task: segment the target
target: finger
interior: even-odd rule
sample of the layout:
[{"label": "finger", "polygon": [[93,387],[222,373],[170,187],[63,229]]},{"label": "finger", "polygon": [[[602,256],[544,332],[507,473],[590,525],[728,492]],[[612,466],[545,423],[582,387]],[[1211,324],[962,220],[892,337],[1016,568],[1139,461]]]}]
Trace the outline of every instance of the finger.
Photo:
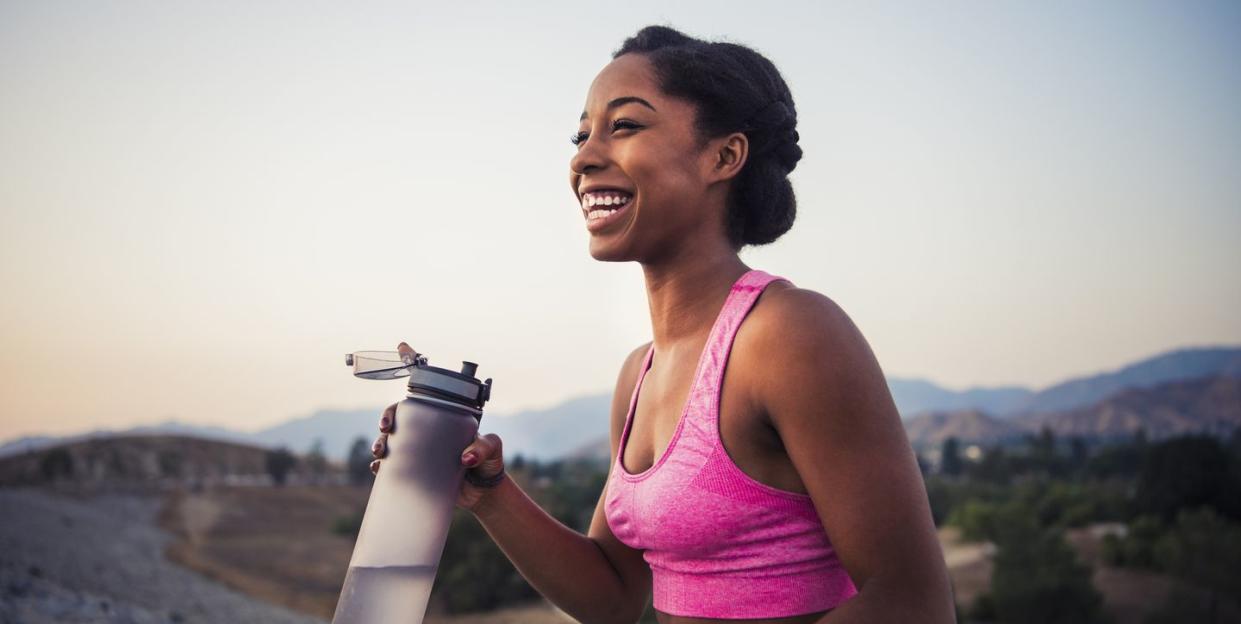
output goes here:
[{"label": "finger", "polygon": [[418,354],[412,347],[405,342],[401,342],[397,348],[403,362],[407,364],[413,364]]},{"label": "finger", "polygon": [[381,461],[377,459],[370,462],[370,470],[373,474],[377,475],[381,462]]},{"label": "finger", "polygon": [[391,433],[394,431],[396,422],[396,412],[397,404],[392,404],[386,408],[382,414],[379,425],[379,430],[383,433]]},{"label": "finger", "polygon": [[502,440],[495,434],[488,434],[484,436],[477,436],[474,442],[467,446],[462,455],[462,463],[467,466],[473,467],[483,462],[498,459],[502,454]]},{"label": "finger", "polygon": [[388,434],[384,433],[377,437],[371,448],[373,456],[378,459],[386,456],[388,448],[387,447],[387,440]]}]

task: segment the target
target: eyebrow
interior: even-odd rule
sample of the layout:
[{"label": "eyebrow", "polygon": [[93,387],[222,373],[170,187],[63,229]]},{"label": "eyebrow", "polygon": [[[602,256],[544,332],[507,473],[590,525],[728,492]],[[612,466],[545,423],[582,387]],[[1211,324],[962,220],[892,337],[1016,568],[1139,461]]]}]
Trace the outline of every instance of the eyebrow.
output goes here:
[{"label": "eyebrow", "polygon": [[[636,96],[624,96],[613,99],[608,103],[605,110],[611,110],[620,106],[631,103],[637,103],[657,112],[656,108],[644,99]],[[579,121],[586,119],[588,115],[584,110]]]}]

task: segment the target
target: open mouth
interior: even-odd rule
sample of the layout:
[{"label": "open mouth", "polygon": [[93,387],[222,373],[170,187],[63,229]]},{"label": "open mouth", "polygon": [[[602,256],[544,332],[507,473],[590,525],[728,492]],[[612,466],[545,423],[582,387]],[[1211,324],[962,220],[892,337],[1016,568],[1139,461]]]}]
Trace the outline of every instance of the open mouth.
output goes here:
[{"label": "open mouth", "polygon": [[586,218],[588,229],[592,231],[602,228],[615,219],[632,201],[633,196],[627,192],[616,190],[601,190],[583,193],[581,197],[581,206]]}]

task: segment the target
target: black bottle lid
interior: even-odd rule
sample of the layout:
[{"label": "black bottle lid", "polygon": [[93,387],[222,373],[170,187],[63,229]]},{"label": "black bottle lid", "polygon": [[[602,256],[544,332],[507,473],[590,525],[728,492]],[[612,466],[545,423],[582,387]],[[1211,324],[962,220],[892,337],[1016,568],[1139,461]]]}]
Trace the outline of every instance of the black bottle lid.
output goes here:
[{"label": "black bottle lid", "polygon": [[464,362],[460,372],[419,363],[409,368],[410,373],[407,386],[410,393],[424,395],[448,401],[472,408],[481,410],[490,397],[492,379],[481,381],[475,377],[478,365],[471,362]]}]

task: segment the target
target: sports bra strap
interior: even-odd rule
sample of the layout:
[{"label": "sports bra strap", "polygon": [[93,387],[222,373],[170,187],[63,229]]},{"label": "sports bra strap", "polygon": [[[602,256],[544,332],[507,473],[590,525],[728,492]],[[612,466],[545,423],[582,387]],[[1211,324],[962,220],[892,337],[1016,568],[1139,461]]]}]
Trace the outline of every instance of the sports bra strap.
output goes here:
[{"label": "sports bra strap", "polygon": [[695,400],[705,402],[706,413],[714,417],[718,414],[720,391],[722,387],[722,376],[737,332],[742,322],[766,287],[773,281],[784,279],[759,270],[750,270],[735,282],[716,321],[706,345],[699,377],[694,382]]}]

